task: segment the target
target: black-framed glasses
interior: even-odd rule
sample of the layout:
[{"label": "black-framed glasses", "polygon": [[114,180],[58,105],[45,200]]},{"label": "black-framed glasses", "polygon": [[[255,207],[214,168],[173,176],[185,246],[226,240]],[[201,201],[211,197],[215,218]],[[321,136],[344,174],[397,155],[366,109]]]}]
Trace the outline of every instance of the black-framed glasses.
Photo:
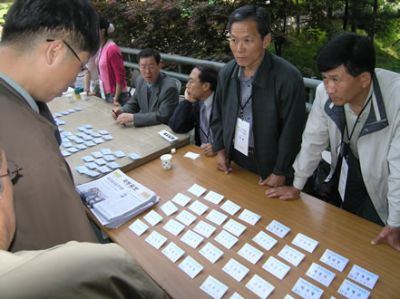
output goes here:
[{"label": "black-framed glasses", "polygon": [[18,166],[14,161],[8,160],[7,159],[8,169],[6,174],[4,174],[0,175],[0,179],[2,177],[9,176],[11,181],[14,186],[23,175],[21,172],[23,169],[23,168]]},{"label": "black-framed glasses", "polygon": [[[87,70],[87,68],[85,64],[82,61],[74,49],[64,40],[62,40],[62,41],[72,53],[75,57],[80,63],[81,67],[80,68],[80,72],[83,72]],[[53,39],[48,39],[45,41],[50,42],[56,41]]]}]

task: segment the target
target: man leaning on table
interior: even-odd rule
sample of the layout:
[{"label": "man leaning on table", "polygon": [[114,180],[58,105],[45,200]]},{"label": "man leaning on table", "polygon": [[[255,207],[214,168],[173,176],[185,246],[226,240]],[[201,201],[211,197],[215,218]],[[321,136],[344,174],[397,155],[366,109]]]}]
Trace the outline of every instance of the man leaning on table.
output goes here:
[{"label": "man leaning on table", "polygon": [[195,128],[195,141],[196,145],[200,146],[203,152],[207,156],[213,156],[216,154],[212,148],[212,136],[210,126],[209,124],[212,113],[213,102],[217,83],[217,78],[218,72],[214,69],[208,66],[204,66],[198,65],[192,69],[186,86],[185,95],[185,100],[179,103],[168,123],[171,129],[177,133],[186,133]]},{"label": "man leaning on table", "polygon": [[136,127],[141,127],[155,125],[163,123],[167,124],[177,105],[179,100],[179,93],[176,82],[171,78],[161,72],[161,57],[158,51],[152,48],[148,48],[141,51],[138,55],[140,75],[136,80],[135,85],[135,92],[132,98],[121,108],[116,109],[112,113],[113,118],[120,124],[125,125],[132,125]]},{"label": "man leaning on table", "polygon": [[294,163],[295,175],[293,186],[287,186],[270,189],[265,193],[269,196],[287,200],[299,198],[300,192],[320,161],[322,152],[329,146],[331,151],[331,174],[339,180],[338,186],[342,208],[376,223],[384,226],[379,235],[373,240],[371,244],[387,243],[396,249],[400,250],[400,103],[400,75],[391,71],[375,68],[375,52],[373,44],[368,38],[351,33],[343,33],[333,39],[320,51],[317,62],[324,79],[317,89],[315,100],[304,131],[301,150]]},{"label": "man leaning on table", "polygon": [[285,184],[286,179],[290,181],[293,175],[292,164],[300,147],[301,136],[305,121],[305,90],[303,80],[299,71],[287,61],[270,53],[267,49],[271,42],[271,34],[269,18],[265,9],[254,5],[246,5],[235,10],[229,17],[228,26],[230,47],[235,58],[220,70],[211,125],[213,136],[213,150],[217,152],[217,168],[227,173],[231,171],[230,164],[231,159],[240,166],[260,175],[259,185],[278,186]]}]

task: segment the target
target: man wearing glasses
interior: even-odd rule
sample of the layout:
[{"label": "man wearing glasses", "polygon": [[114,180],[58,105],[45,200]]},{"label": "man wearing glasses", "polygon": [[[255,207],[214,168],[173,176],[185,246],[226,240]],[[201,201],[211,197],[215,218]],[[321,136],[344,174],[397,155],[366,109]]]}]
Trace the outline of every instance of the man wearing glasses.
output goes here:
[{"label": "man wearing glasses", "polygon": [[231,172],[230,163],[231,159],[240,166],[260,175],[259,185],[280,186],[293,177],[292,164],[300,147],[302,133],[305,121],[305,91],[301,73],[285,60],[270,53],[266,49],[271,45],[271,32],[269,18],[264,8],[253,5],[246,5],[235,10],[231,15],[228,22],[229,42],[234,59],[220,70],[211,125],[213,136],[213,150],[217,152],[217,168],[226,173]]},{"label": "man wearing glasses", "polygon": [[112,114],[113,118],[120,124],[125,125],[131,125],[139,127],[155,125],[163,123],[167,124],[174,111],[179,99],[179,93],[176,82],[161,72],[161,57],[158,51],[154,49],[148,48],[141,51],[138,55],[140,75],[135,84],[136,88],[133,99],[129,100],[121,109],[114,110]]}]

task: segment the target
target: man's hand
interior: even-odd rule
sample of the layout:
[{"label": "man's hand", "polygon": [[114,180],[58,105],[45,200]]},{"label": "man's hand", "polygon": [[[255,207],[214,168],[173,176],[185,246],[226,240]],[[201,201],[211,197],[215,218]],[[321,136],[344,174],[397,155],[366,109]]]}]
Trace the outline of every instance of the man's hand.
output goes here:
[{"label": "man's hand", "polygon": [[218,170],[222,171],[226,174],[230,173],[232,170],[226,158],[225,151],[223,150],[221,150],[217,152],[217,166]]},{"label": "man's hand", "polygon": [[190,93],[189,93],[187,88],[186,88],[184,94],[184,96],[185,100],[186,100],[192,103],[195,103],[197,100],[192,97]]},{"label": "man's hand", "polygon": [[212,147],[213,146],[209,143],[205,144],[201,144],[201,148],[205,156],[209,157],[214,156],[217,154],[213,151]]},{"label": "man's hand", "polygon": [[395,228],[387,225],[381,231],[377,237],[371,241],[371,244],[376,245],[385,243],[390,245],[393,248],[399,251],[400,251],[400,227]]},{"label": "man's hand", "polygon": [[134,120],[134,114],[130,113],[123,113],[119,115],[116,120],[117,120],[118,123],[122,125],[128,125],[133,124]]},{"label": "man's hand", "polygon": [[265,193],[268,197],[273,198],[277,198],[283,200],[292,200],[299,199],[300,197],[300,190],[299,190],[292,186],[283,186],[279,187],[273,188],[267,190]]},{"label": "man's hand", "polygon": [[117,119],[119,115],[123,113],[123,111],[121,109],[117,108],[118,109],[113,109],[112,112],[112,117],[115,121]]},{"label": "man's hand", "polygon": [[265,185],[269,187],[276,187],[283,186],[285,182],[286,179],[285,176],[281,176],[271,173],[265,180],[261,180],[260,178],[259,185]]}]

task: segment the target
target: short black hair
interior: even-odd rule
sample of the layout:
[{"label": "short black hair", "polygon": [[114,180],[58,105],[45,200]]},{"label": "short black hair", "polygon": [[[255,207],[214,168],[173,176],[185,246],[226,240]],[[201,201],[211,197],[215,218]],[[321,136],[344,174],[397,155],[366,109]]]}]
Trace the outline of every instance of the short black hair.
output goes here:
[{"label": "short black hair", "polygon": [[255,21],[257,24],[258,31],[262,38],[271,32],[270,23],[270,19],[268,14],[265,8],[255,5],[247,5],[240,7],[233,11],[231,15],[229,16],[227,29],[230,34],[233,23],[240,22],[244,21],[249,19]]},{"label": "short black hair", "polygon": [[22,47],[30,47],[32,43],[39,38],[48,39],[66,39],[74,48],[93,54],[97,52],[99,46],[98,21],[98,17],[96,12],[89,0],[59,0],[55,1],[43,0],[15,0],[7,13],[2,35],[2,43],[17,43]]},{"label": "short black hair", "polygon": [[213,91],[215,91],[217,86],[217,82],[218,72],[217,70],[209,66],[205,65],[196,65],[195,68],[196,68],[200,71],[199,78],[200,82],[205,83],[209,83],[210,85],[210,89]]},{"label": "short black hair", "polygon": [[146,48],[142,50],[141,50],[138,55],[138,63],[142,57],[143,58],[154,57],[156,61],[157,64],[159,64],[161,60],[161,57],[159,51],[153,48]]},{"label": "short black hair", "polygon": [[346,32],[335,37],[326,44],[320,51],[317,59],[317,63],[319,71],[324,72],[334,69],[342,65],[344,66],[349,74],[355,77],[364,72],[368,72],[373,76],[376,62],[376,60],[374,47],[372,42],[368,37]]}]

